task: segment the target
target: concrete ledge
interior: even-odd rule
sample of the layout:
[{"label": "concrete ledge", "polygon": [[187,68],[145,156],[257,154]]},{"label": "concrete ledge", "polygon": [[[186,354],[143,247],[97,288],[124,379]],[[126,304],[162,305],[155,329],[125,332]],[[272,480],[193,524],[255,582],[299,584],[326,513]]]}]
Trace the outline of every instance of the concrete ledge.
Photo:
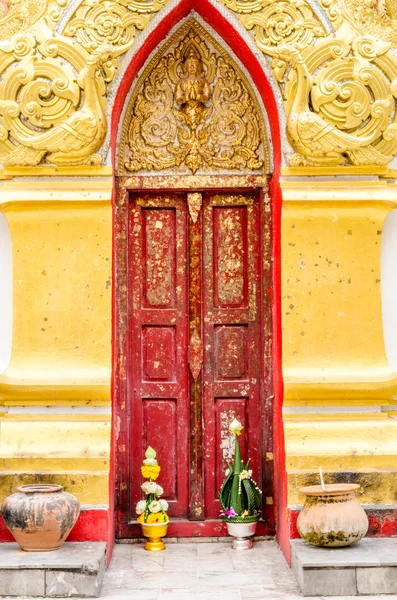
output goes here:
[{"label": "concrete ledge", "polygon": [[291,560],[293,573],[304,596],[353,596],[387,594],[397,594],[397,538],[385,538],[379,539],[367,538],[351,547],[330,549],[313,547],[301,540],[291,540]]},{"label": "concrete ledge", "polygon": [[30,553],[22,551],[16,543],[6,543],[0,544],[0,596],[59,597],[98,597],[106,568],[105,560],[106,544],[102,542],[87,543],[71,542],[63,545],[58,551]]}]

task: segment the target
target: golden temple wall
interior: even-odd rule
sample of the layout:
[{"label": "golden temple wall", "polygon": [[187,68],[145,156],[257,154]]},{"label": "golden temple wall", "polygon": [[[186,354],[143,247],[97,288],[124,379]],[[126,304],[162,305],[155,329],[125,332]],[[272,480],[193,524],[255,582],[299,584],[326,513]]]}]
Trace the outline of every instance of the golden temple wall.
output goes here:
[{"label": "golden temple wall", "polygon": [[[260,63],[278,102],[285,165],[281,184],[284,203],[282,221],[282,288],[284,400],[289,505],[299,504],[298,486],[314,481],[320,464],[329,479],[349,478],[362,484],[362,499],[366,504],[397,505],[395,406],[397,380],[386,359],[383,335],[380,260],[382,233],[386,216],[396,207],[397,191],[395,176],[387,167],[397,154],[397,63],[392,48],[397,47],[396,3],[355,0],[319,0],[314,2],[210,0],[191,4],[199,14],[204,3],[228,18]],[[61,482],[86,505],[107,505],[110,440],[111,303],[111,212],[112,172],[103,166],[112,106],[121,77],[133,55],[133,45],[148,33],[159,13],[167,16],[180,0],[89,1],[28,0],[11,3],[0,12],[0,162],[3,166],[0,189],[0,209],[9,224],[12,241],[13,279],[13,343],[10,364],[0,378],[0,500],[22,481],[45,480]],[[117,27],[102,26],[117,21]]]},{"label": "golden temple wall", "polygon": [[11,232],[13,271],[13,340],[10,364],[0,378],[0,501],[20,484],[35,481],[56,481],[75,494],[83,505],[107,505],[110,440],[111,303],[111,185],[107,168],[92,172],[92,177],[35,176],[10,179],[5,174],[0,189],[0,210],[5,215]]},{"label": "golden temple wall", "polygon": [[393,407],[397,390],[397,379],[386,359],[382,317],[381,255],[383,227],[388,214],[396,208],[397,193],[394,179],[356,173],[343,177],[285,177],[282,184],[284,202],[282,226],[283,366],[285,385],[284,416],[285,422],[289,505],[301,504],[303,499],[298,492],[300,485],[317,482],[316,470],[322,465],[328,482],[353,481],[362,484],[361,499],[365,504],[394,505],[397,498],[397,423]]}]

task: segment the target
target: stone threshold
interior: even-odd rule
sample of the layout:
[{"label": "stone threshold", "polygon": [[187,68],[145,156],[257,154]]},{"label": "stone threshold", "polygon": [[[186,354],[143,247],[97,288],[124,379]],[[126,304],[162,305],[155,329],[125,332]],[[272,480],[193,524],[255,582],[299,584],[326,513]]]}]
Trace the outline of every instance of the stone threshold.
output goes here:
[{"label": "stone threshold", "polygon": [[365,538],[353,546],[344,548],[320,548],[311,546],[302,540],[291,540],[291,567],[298,584],[304,596],[356,596],[397,594],[397,538]]},{"label": "stone threshold", "polygon": [[[225,543],[230,542],[232,538],[226,534],[225,536],[211,537],[169,537],[167,536],[166,540],[167,544],[188,544],[219,543]],[[138,538],[124,538],[116,539],[114,543],[123,545],[139,544],[145,544],[147,540],[143,536]],[[254,542],[257,541],[274,541],[274,536],[254,536],[253,538]]]},{"label": "stone threshold", "polygon": [[105,556],[106,552],[106,542],[66,542],[59,550],[50,552],[25,552],[21,550],[17,543],[0,543],[0,596],[22,596],[56,598],[63,597],[98,597],[106,568]]}]

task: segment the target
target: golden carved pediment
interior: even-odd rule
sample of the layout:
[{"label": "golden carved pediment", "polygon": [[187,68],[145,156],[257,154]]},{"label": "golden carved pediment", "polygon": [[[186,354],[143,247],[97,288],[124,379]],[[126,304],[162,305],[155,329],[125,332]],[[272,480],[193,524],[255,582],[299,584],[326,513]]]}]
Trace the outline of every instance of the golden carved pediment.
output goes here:
[{"label": "golden carved pediment", "polygon": [[137,83],[127,108],[120,149],[120,172],[162,171],[189,174],[199,172],[225,171],[254,172],[269,170],[265,129],[257,99],[246,77],[225,51],[193,18],[179,30],[152,59]]}]

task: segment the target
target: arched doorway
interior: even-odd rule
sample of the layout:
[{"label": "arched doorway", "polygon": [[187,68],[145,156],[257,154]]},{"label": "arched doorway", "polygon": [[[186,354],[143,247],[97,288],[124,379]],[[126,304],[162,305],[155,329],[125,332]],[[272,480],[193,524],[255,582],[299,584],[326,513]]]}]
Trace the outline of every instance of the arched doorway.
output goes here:
[{"label": "arched doorway", "polygon": [[[273,259],[279,242],[278,213],[272,210],[278,197],[270,176],[272,170],[270,137],[247,63],[242,66],[229,48],[193,13],[166,38],[158,52],[151,55],[139,77],[132,78],[129,99],[123,99],[117,148],[117,176],[115,198],[115,264],[114,395],[116,503],[116,537],[139,536],[134,507],[140,496],[140,464],[146,444],[156,447],[163,469],[161,482],[171,506],[170,535],[222,535],[217,495],[231,450],[226,426],[235,415],[245,423],[245,448],[264,490],[263,519],[259,533],[270,534],[275,532],[274,449],[275,399],[279,391],[280,371],[277,335],[277,277]],[[190,59],[192,64],[190,100],[187,90]]]}]

